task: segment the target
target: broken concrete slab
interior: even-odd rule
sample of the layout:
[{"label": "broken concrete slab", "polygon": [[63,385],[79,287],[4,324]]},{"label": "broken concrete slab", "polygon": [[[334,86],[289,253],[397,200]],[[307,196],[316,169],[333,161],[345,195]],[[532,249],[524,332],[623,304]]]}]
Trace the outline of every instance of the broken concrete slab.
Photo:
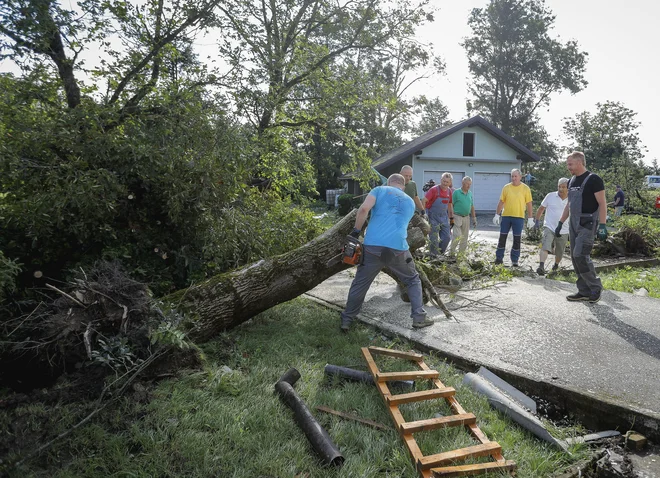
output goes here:
[{"label": "broken concrete slab", "polygon": [[543,440],[554,445],[561,450],[568,452],[568,444],[564,441],[558,439],[552,436],[541,421],[533,415],[517,402],[506,395],[486,379],[476,374],[469,373],[464,376],[463,383],[467,385],[475,391],[486,396],[489,403],[492,407],[509,417],[521,426]]},{"label": "broken concrete slab", "polygon": [[507,395],[518,402],[524,407],[533,413],[537,412],[535,401],[513,386],[490,371],[486,368],[482,366],[478,370],[477,374],[490,382]]},{"label": "broken concrete slab", "polygon": [[604,439],[616,437],[621,435],[620,431],[612,430],[603,431],[582,436],[570,438],[566,439],[566,442],[570,445],[578,443],[590,443],[599,441]]}]

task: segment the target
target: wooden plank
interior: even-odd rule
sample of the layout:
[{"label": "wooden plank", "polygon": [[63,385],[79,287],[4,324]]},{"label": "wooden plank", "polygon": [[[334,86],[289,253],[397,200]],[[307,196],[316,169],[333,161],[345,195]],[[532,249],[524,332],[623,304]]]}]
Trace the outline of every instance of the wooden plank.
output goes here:
[{"label": "wooden plank", "polygon": [[[400,424],[406,421],[396,405],[389,406],[388,404],[387,408],[394,423],[396,428],[399,432],[415,464],[423,455],[412,434],[405,434],[400,431]],[[371,374],[375,376],[380,372],[367,347],[363,347],[361,350],[366,361]],[[386,382],[376,382],[376,385],[382,396],[387,406],[387,397],[391,395]],[[422,472],[423,478],[430,478],[430,473],[431,472]]]},{"label": "wooden plank", "polygon": [[416,380],[431,379],[438,378],[439,375],[437,371],[433,370],[419,370],[417,371],[391,372],[380,372],[375,376],[377,381],[380,382],[400,380]]},{"label": "wooden plank", "polygon": [[390,405],[398,405],[406,403],[428,400],[447,397],[455,394],[455,389],[451,387],[441,389],[437,388],[433,389],[389,396],[386,400]]},{"label": "wooden plank", "polygon": [[431,469],[432,475],[434,477],[454,477],[467,476],[481,474],[487,471],[511,471],[516,469],[516,462],[511,460],[507,460],[502,463],[496,462],[492,462],[480,464],[462,465]]},{"label": "wooden plank", "polygon": [[320,411],[338,416],[347,419],[359,422],[377,429],[386,430],[391,430],[391,427],[388,427],[380,423],[367,419],[362,418],[354,414],[334,410],[324,406],[316,406],[315,408]]},{"label": "wooden plank", "polygon": [[[473,437],[483,444],[491,442],[483,432],[482,432],[476,423],[467,425],[467,427]],[[465,409],[460,404],[454,396],[446,398],[447,403],[455,414],[462,414],[466,413]],[[505,460],[501,452],[490,454],[497,462],[504,462]],[[444,384],[438,379],[433,380],[433,382],[438,388],[444,388]],[[422,361],[417,364],[423,370],[432,370]]]},{"label": "wooden plank", "polygon": [[450,463],[454,461],[464,460],[468,458],[490,455],[494,452],[501,452],[501,448],[499,444],[495,442],[488,442],[490,443],[481,444],[432,455],[422,457],[421,459],[417,461],[417,468],[420,470],[426,470]]},{"label": "wooden plank", "polygon": [[471,413],[465,413],[467,414],[454,415],[423,420],[401,423],[401,431],[405,433],[412,433],[456,426],[461,426],[473,423],[476,423],[476,416]]},{"label": "wooden plank", "polygon": [[417,362],[421,361],[423,359],[423,355],[421,354],[410,352],[405,352],[396,350],[372,346],[368,346],[370,351],[377,354],[390,356],[405,359],[411,360]]}]

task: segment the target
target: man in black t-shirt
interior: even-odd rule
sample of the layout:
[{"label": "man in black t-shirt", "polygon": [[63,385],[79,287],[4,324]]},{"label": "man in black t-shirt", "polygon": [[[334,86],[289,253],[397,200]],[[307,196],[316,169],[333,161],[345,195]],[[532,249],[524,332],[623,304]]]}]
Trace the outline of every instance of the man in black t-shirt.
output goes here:
[{"label": "man in black t-shirt", "polygon": [[572,262],[578,278],[576,284],[578,288],[578,293],[567,296],[568,301],[586,301],[594,303],[600,300],[602,289],[602,284],[595,271],[590,255],[594,242],[594,236],[597,232],[598,238],[604,241],[607,237],[606,219],[607,209],[603,180],[597,175],[587,170],[585,158],[583,152],[573,152],[567,158],[567,167],[573,175],[568,185],[568,203],[564,210],[555,233],[559,238],[563,222],[570,216],[569,238]]}]

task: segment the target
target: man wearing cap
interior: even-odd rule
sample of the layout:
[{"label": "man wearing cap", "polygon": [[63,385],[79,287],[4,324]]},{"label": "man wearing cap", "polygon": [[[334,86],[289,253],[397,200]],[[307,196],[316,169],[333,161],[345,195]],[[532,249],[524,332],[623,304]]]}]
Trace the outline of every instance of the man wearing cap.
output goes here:
[{"label": "man wearing cap", "polygon": [[545,269],[544,264],[549,253],[555,255],[555,262],[552,268],[553,272],[557,270],[561,261],[568,240],[569,230],[569,225],[566,221],[561,228],[559,237],[555,237],[555,229],[557,228],[559,220],[568,202],[568,184],[569,180],[561,177],[558,181],[558,190],[547,194],[543,200],[536,214],[534,227],[538,228],[540,224],[540,218],[545,212],[545,218],[543,226],[542,241],[539,266],[536,271],[540,275],[545,275]]}]

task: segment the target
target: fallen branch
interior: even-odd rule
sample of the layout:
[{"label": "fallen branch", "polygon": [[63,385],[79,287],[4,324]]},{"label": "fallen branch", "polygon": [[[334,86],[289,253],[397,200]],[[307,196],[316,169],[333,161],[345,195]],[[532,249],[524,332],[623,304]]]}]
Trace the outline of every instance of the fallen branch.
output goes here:
[{"label": "fallen branch", "polygon": [[50,284],[46,283],[45,285],[46,287],[59,293],[73,302],[82,308],[86,308],[86,305],[81,302],[77,299],[75,298],[63,291]]},{"label": "fallen branch", "polygon": [[486,302],[491,296],[487,296],[479,299],[471,299],[459,294],[455,294],[457,298],[470,302],[470,304],[456,307],[455,310],[471,306],[478,305],[482,305],[491,309],[494,309],[498,311],[508,318],[505,312],[507,312],[518,316],[522,315],[512,310],[502,307],[497,306],[492,302]]},{"label": "fallen branch", "polygon": [[392,430],[392,428],[379,423],[368,419],[364,419],[356,415],[349,413],[337,411],[324,406],[315,406],[316,410],[331,414],[342,418],[351,420],[356,421],[375,428],[387,431]]}]

